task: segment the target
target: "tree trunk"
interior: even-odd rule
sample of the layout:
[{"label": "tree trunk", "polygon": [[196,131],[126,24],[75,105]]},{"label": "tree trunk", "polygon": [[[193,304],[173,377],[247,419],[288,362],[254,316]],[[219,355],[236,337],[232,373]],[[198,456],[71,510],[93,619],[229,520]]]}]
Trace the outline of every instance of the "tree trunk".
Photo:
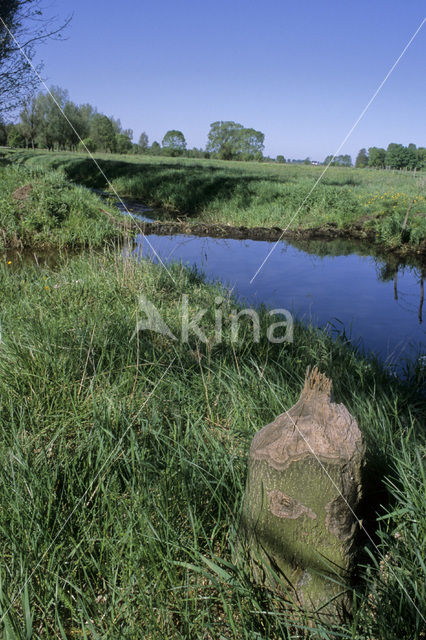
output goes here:
[{"label": "tree trunk", "polygon": [[279,416],[255,435],[250,448],[248,476],[243,512],[241,538],[246,542],[254,576],[257,581],[280,591],[284,590],[293,604],[307,612],[313,612],[321,608],[321,613],[328,617],[343,617],[350,604],[343,594],[347,589],[356,553],[356,536],[359,522],[354,513],[361,495],[361,471],[364,454],[364,445],[357,423],[342,404],[335,404],[332,399],[331,382],[315,368],[307,372],[305,384],[299,400],[294,407]]}]

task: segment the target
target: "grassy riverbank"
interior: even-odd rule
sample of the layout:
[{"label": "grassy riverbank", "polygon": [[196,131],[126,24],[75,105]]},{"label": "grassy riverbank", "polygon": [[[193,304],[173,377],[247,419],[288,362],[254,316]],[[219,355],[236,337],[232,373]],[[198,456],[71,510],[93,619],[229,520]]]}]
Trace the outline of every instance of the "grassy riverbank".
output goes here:
[{"label": "grassy riverbank", "polygon": [[86,188],[73,184],[61,171],[17,166],[0,167],[0,246],[16,248],[57,247],[97,247],[116,240],[120,237],[121,233],[104,212],[107,206],[100,198]]},{"label": "grassy riverbank", "polygon": [[[0,264],[2,340],[0,347],[0,528],[2,533],[0,600],[3,638],[94,638],[253,639],[295,637],[280,599],[254,585],[244,563],[232,564],[238,516],[243,496],[248,445],[255,432],[298,399],[306,367],[315,363],[334,380],[336,400],[344,402],[357,419],[367,441],[369,491],[364,504],[364,526],[373,537],[378,550],[367,540],[355,603],[355,618],[344,627],[318,633],[298,630],[298,637],[398,640],[420,639],[421,619],[417,610],[426,597],[423,576],[425,548],[424,445],[421,439],[425,407],[420,370],[408,386],[389,376],[373,361],[364,360],[322,332],[297,325],[293,342],[274,346],[265,339],[266,313],[262,315],[260,343],[250,340],[250,323],[241,327],[241,341],[231,344],[229,326],[224,320],[223,341],[214,345],[215,296],[224,292],[204,282],[195,272],[171,266],[172,280],[163,268],[110,256],[83,255],[52,269],[30,266],[16,271],[5,261]],[[140,293],[153,302],[175,336],[180,337],[180,297],[188,293],[191,318],[200,308],[208,308],[202,323],[210,344],[199,344],[191,332],[188,345],[145,330],[134,335]]]},{"label": "grassy riverbank", "polygon": [[[368,233],[374,232],[377,242],[392,247],[415,247],[424,242],[426,237],[425,176],[364,169],[330,168],[310,195],[312,189],[320,177],[324,167],[269,164],[126,156],[96,155],[98,162],[120,196],[139,200],[162,211],[162,217],[166,219],[187,216],[190,220],[227,225],[253,227],[258,226],[297,229],[315,228],[332,225],[348,230],[355,227]],[[87,186],[107,188],[107,182],[91,159],[83,154],[15,151],[7,153],[7,158],[13,162],[52,168],[63,168],[70,179]]]}]

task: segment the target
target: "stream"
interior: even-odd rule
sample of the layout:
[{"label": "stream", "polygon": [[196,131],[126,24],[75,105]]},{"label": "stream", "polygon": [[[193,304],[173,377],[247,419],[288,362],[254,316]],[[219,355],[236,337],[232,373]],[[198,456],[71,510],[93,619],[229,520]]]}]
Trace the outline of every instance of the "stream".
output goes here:
[{"label": "stream", "polygon": [[[424,302],[425,267],[419,264],[402,264],[391,257],[385,259],[373,256],[374,249],[365,244],[342,240],[328,241],[279,242],[252,283],[250,281],[274,245],[274,242],[200,237],[185,234],[167,236],[153,235],[136,237],[131,253],[138,259],[146,258],[158,263],[158,255],[166,265],[174,260],[196,268],[210,281],[221,281],[246,306],[259,306],[263,304],[271,308],[285,308],[300,320],[328,330],[332,334],[343,334],[347,341],[361,350],[373,352],[386,365],[396,372],[403,371],[407,363],[426,363],[426,306]],[[150,210],[133,202],[130,209],[135,217],[149,221]]]},{"label": "stream", "polygon": [[[424,263],[408,260],[402,263],[393,255],[376,255],[376,247],[354,240],[297,240],[279,242],[202,237],[187,234],[175,235],[159,235],[136,236],[132,247],[125,249],[137,259],[148,259],[158,263],[158,255],[165,265],[175,261],[194,267],[209,281],[219,281],[228,288],[243,305],[256,308],[262,304],[272,309],[287,309],[294,317],[306,323],[326,329],[330,334],[344,336],[346,341],[363,352],[372,352],[396,374],[405,376],[417,361],[426,370],[426,315],[425,290],[426,269]],[[156,216],[152,210],[138,203],[125,201],[128,209],[135,218],[151,223]],[[35,260],[53,267],[57,260],[56,252],[38,252]],[[34,253],[16,258],[13,251],[9,257],[15,265],[26,259],[34,262]],[[254,280],[250,281],[273,247],[274,249]],[[119,204],[119,209],[125,214],[124,208]]]}]

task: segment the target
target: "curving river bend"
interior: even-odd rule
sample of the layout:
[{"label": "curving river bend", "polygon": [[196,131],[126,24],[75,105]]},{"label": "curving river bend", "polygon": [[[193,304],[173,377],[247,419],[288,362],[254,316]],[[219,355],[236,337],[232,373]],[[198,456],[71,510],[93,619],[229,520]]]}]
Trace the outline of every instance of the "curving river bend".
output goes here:
[{"label": "curving river bend", "polygon": [[411,264],[399,264],[391,259],[385,260],[366,254],[368,247],[340,240],[333,242],[316,241],[304,242],[302,246],[282,241],[277,246],[253,282],[249,282],[275,243],[261,241],[207,238],[188,235],[165,236],[151,235],[145,238],[141,235],[136,238],[132,251],[133,255],[157,261],[157,253],[165,264],[175,260],[195,267],[210,280],[218,280],[231,289],[242,303],[252,306],[263,304],[272,308],[286,308],[297,318],[321,327],[327,327],[331,333],[344,333],[347,339],[362,350],[374,352],[383,362],[396,371],[402,371],[407,362],[426,361],[426,306],[424,302],[424,282],[426,274],[424,266]]}]

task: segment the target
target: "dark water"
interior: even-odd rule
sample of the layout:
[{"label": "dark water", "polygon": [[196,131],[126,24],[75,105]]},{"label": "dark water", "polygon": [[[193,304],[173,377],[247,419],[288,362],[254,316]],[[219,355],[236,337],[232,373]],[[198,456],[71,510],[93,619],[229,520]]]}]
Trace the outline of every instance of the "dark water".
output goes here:
[{"label": "dark water", "polygon": [[398,370],[406,360],[426,360],[426,306],[423,302],[423,279],[426,273],[420,266],[410,266],[381,260],[370,255],[359,255],[356,251],[366,252],[365,244],[361,249],[352,243],[306,242],[302,248],[281,241],[251,285],[250,280],[274,244],[270,242],[205,238],[190,236],[160,236],[150,235],[145,238],[139,235],[132,253],[158,261],[153,249],[165,263],[176,261],[195,266],[210,280],[219,280],[232,289],[238,298],[248,305],[264,304],[272,308],[286,308],[299,318],[321,327],[327,326],[331,332],[343,331],[352,344],[373,352],[384,362]]}]

